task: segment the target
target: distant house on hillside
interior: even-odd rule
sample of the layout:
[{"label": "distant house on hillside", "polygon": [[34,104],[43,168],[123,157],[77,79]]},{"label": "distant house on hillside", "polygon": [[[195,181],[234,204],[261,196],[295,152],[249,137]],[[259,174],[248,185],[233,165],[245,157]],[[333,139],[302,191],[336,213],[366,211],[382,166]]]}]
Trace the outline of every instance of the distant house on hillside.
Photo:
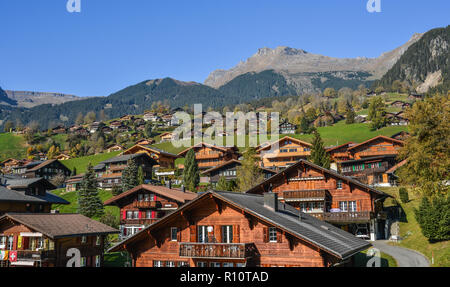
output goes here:
[{"label": "distant house on hillside", "polygon": [[57,159],[52,159],[54,160],[49,160],[41,163],[31,168],[27,168],[22,176],[25,178],[37,178],[41,177],[45,179],[50,180],[56,175],[61,174],[67,177],[71,175],[71,171]]},{"label": "distant house on hillside", "polygon": [[106,147],[106,152],[109,153],[119,151],[121,151],[125,149],[121,146],[117,144],[112,144]]},{"label": "distant house on hillside", "polygon": [[286,121],[284,121],[279,127],[279,133],[282,134],[295,134],[296,132],[296,126]]},{"label": "distant house on hillside", "polygon": [[173,137],[173,133],[171,132],[166,132],[160,135],[161,142],[163,142],[172,141]]},{"label": "distant house on hillside", "polygon": [[409,133],[405,131],[401,131],[401,132],[394,134],[391,138],[402,141],[406,141],[407,137],[408,139],[410,135]]}]

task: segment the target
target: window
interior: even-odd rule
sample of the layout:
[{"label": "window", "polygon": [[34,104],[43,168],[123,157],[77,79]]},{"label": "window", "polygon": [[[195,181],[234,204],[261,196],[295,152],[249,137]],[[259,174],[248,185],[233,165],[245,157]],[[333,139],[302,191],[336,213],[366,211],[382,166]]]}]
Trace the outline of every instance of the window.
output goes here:
[{"label": "window", "polygon": [[275,227],[270,227],[269,230],[269,242],[277,242],[277,231]]},{"label": "window", "polygon": [[213,226],[198,226],[198,242],[201,243],[207,243],[209,242],[209,238],[208,234],[211,233],[213,233]]},{"label": "window", "polygon": [[82,236],[81,242],[84,243],[88,242],[87,241],[87,237],[86,236]]},{"label": "window", "polygon": [[127,219],[133,219],[133,212],[131,211],[127,211]]},{"label": "window", "polygon": [[166,263],[166,267],[175,267],[175,262],[171,261],[167,261]]},{"label": "window", "polygon": [[357,212],[357,206],[356,201],[350,201],[349,204],[349,211],[352,212]]},{"label": "window", "polygon": [[14,236],[9,236],[8,238],[8,242],[6,250],[13,250],[13,248]]},{"label": "window", "polygon": [[210,267],[215,268],[220,268],[221,266],[221,264],[217,262],[211,262],[210,265]]},{"label": "window", "polygon": [[138,201],[141,202],[143,201],[143,194],[138,194]]},{"label": "window", "polygon": [[343,212],[347,212],[348,210],[348,202],[346,201],[342,201],[340,202],[339,203],[339,207],[342,213]]},{"label": "window", "polygon": [[7,237],[5,236],[0,236],[0,249],[5,249],[6,247]]},{"label": "window", "polygon": [[101,236],[97,236],[96,239],[96,244],[98,247],[101,243]]},{"label": "window", "polygon": [[153,267],[163,267],[163,262],[161,261],[153,261]]},{"label": "window", "polygon": [[189,264],[186,262],[179,261],[178,263],[177,261],[177,267],[189,267]]},{"label": "window", "polygon": [[197,267],[207,267],[207,263],[205,262],[197,262]]},{"label": "window", "polygon": [[222,243],[233,243],[233,230],[232,226],[222,226]]},{"label": "window", "polygon": [[87,263],[86,257],[82,257],[80,261],[80,266],[82,267],[86,267],[86,261]]},{"label": "window", "polygon": [[337,183],[337,189],[341,189],[339,190],[343,189],[343,184],[342,180],[338,180]]},{"label": "window", "polygon": [[171,241],[175,241],[174,242],[178,241],[178,236],[177,238],[178,232],[178,228],[176,227],[172,227],[171,230]]},{"label": "window", "polygon": [[230,262],[224,262],[223,265],[224,268],[230,268],[234,267],[234,264]]},{"label": "window", "polygon": [[139,219],[139,211],[134,211],[133,214],[133,219]]},{"label": "window", "polygon": [[98,254],[96,257],[95,255],[95,267],[101,267],[101,258]]}]

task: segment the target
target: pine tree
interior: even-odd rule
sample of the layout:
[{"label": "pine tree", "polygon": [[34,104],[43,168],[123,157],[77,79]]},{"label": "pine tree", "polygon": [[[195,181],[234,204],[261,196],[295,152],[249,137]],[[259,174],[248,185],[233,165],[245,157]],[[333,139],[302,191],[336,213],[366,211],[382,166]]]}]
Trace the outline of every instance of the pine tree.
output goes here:
[{"label": "pine tree", "polygon": [[116,196],[122,193],[122,189],[121,186],[117,185],[113,185],[112,189],[112,193],[115,197]]},{"label": "pine tree", "polygon": [[356,113],[355,112],[353,108],[350,104],[347,105],[346,120],[346,124],[354,124],[355,122]]},{"label": "pine tree", "polygon": [[104,207],[98,193],[97,182],[96,175],[94,171],[91,163],[89,163],[87,170],[85,174],[81,183],[81,187],[78,193],[78,197],[79,213],[90,218],[95,217],[99,217],[103,215],[104,211]]},{"label": "pine tree", "polygon": [[138,171],[137,177],[138,181],[138,185],[141,185],[145,183],[145,179],[144,172],[142,166],[139,166]]},{"label": "pine tree", "polygon": [[224,176],[221,176],[219,179],[219,180],[216,186],[216,190],[221,191],[228,191],[229,185],[227,181]]},{"label": "pine tree", "polygon": [[199,170],[197,162],[195,158],[195,153],[193,149],[189,150],[186,156],[185,163],[185,168],[183,174],[183,179],[184,185],[189,189],[187,190],[195,191],[198,186],[200,181]]},{"label": "pine tree", "polygon": [[371,121],[370,126],[371,130],[378,130],[386,126],[387,122],[386,115],[386,106],[382,98],[380,97],[376,97],[370,102],[368,116],[368,120]]},{"label": "pine tree", "polygon": [[135,161],[131,159],[127,161],[127,166],[122,173],[122,192],[125,192],[139,185],[138,172],[138,168]]},{"label": "pine tree", "polygon": [[314,137],[313,144],[311,152],[310,161],[315,164],[327,169],[331,168],[330,167],[330,158],[325,149],[323,141],[318,131],[314,129]]},{"label": "pine tree", "polygon": [[434,242],[446,240],[450,240],[450,196],[436,195],[431,201],[427,196],[423,196],[421,203],[418,209],[415,209],[415,213],[416,219],[420,226],[423,234],[430,242]]},{"label": "pine tree", "polygon": [[243,154],[243,158],[241,162],[241,166],[237,168],[237,176],[238,180],[237,185],[237,190],[241,192],[245,192],[254,186],[260,183],[264,180],[263,174],[258,166],[257,154],[255,148],[248,148]]}]

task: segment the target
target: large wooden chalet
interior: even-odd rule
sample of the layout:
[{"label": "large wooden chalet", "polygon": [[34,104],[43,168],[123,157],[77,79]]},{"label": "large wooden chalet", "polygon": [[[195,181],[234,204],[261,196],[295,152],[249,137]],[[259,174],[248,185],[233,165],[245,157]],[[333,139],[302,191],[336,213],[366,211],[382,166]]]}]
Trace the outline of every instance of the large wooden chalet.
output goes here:
[{"label": "large wooden chalet", "polygon": [[103,204],[109,206],[116,206],[120,208],[120,238],[130,237],[147,226],[155,222],[169,213],[177,209],[187,202],[197,197],[197,194],[181,189],[177,189],[169,187],[148,185],[141,185],[110,199]]},{"label": "large wooden chalet", "polygon": [[99,187],[106,189],[111,189],[115,186],[120,186],[122,183],[122,174],[124,170],[128,165],[128,161],[132,160],[136,163],[137,167],[142,167],[144,174],[144,180],[150,180],[152,177],[152,168],[157,164],[155,160],[146,154],[144,153],[140,153],[136,154],[130,154],[118,156],[108,160],[102,162],[94,167],[97,177]]},{"label": "large wooden chalet", "polygon": [[373,240],[387,236],[384,232],[386,224],[383,211],[383,201],[387,195],[360,182],[351,178],[313,164],[305,160],[301,160],[294,165],[247,191],[251,194],[262,194],[266,192],[275,192],[280,200],[304,212],[330,223],[337,225],[353,234]]},{"label": "large wooden chalet", "polygon": [[77,248],[80,252],[80,267],[102,267],[105,244],[105,237],[109,234],[119,233],[118,231],[99,222],[78,214],[41,214],[19,213],[7,213],[0,217],[0,267],[66,267],[68,262],[72,258],[67,255],[67,251],[72,248]]},{"label": "large wooden chalet", "polygon": [[183,206],[179,209],[111,248],[109,252],[126,251],[130,253],[133,267],[253,267],[325,267],[351,265],[353,256],[357,253],[368,248],[370,243],[355,237],[351,234],[299,211],[289,205],[279,202],[275,193],[261,195],[210,191]]},{"label": "large wooden chalet", "polygon": [[200,170],[205,170],[210,169],[214,167],[218,166],[227,162],[234,159],[238,159],[240,155],[237,147],[224,147],[213,145],[206,143],[200,143],[183,151],[178,154],[179,157],[185,157],[188,152],[193,149],[195,153],[195,158],[198,164]]},{"label": "large wooden chalet", "polygon": [[294,164],[300,160],[305,159],[311,155],[311,144],[291,137],[285,137],[272,144],[267,144],[260,147],[257,151],[260,156],[261,160],[261,166],[265,168],[276,169],[282,169]]},{"label": "large wooden chalet", "polygon": [[175,160],[179,157],[176,155],[148,145],[141,145],[137,144],[127,150],[123,152],[123,155],[127,155],[144,153],[148,155],[152,158],[157,161],[158,164],[161,169],[174,169],[175,167]]},{"label": "large wooden chalet", "polygon": [[60,174],[67,177],[71,175],[71,171],[57,159],[49,160],[43,162],[41,161],[35,162],[26,166],[21,169],[17,169],[21,171],[16,173],[20,175],[25,178],[38,178],[40,177],[45,179],[50,180],[55,176]]}]

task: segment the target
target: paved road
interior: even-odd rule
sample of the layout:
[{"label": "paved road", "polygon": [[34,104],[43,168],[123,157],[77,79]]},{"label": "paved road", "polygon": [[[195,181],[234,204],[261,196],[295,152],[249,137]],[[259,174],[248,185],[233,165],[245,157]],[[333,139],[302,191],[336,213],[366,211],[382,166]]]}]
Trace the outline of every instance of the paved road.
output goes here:
[{"label": "paved road", "polygon": [[408,249],[387,244],[387,241],[374,241],[376,242],[371,242],[374,247],[378,249],[382,252],[387,254],[395,258],[397,262],[398,267],[430,267],[430,263],[426,257],[418,252]]}]

